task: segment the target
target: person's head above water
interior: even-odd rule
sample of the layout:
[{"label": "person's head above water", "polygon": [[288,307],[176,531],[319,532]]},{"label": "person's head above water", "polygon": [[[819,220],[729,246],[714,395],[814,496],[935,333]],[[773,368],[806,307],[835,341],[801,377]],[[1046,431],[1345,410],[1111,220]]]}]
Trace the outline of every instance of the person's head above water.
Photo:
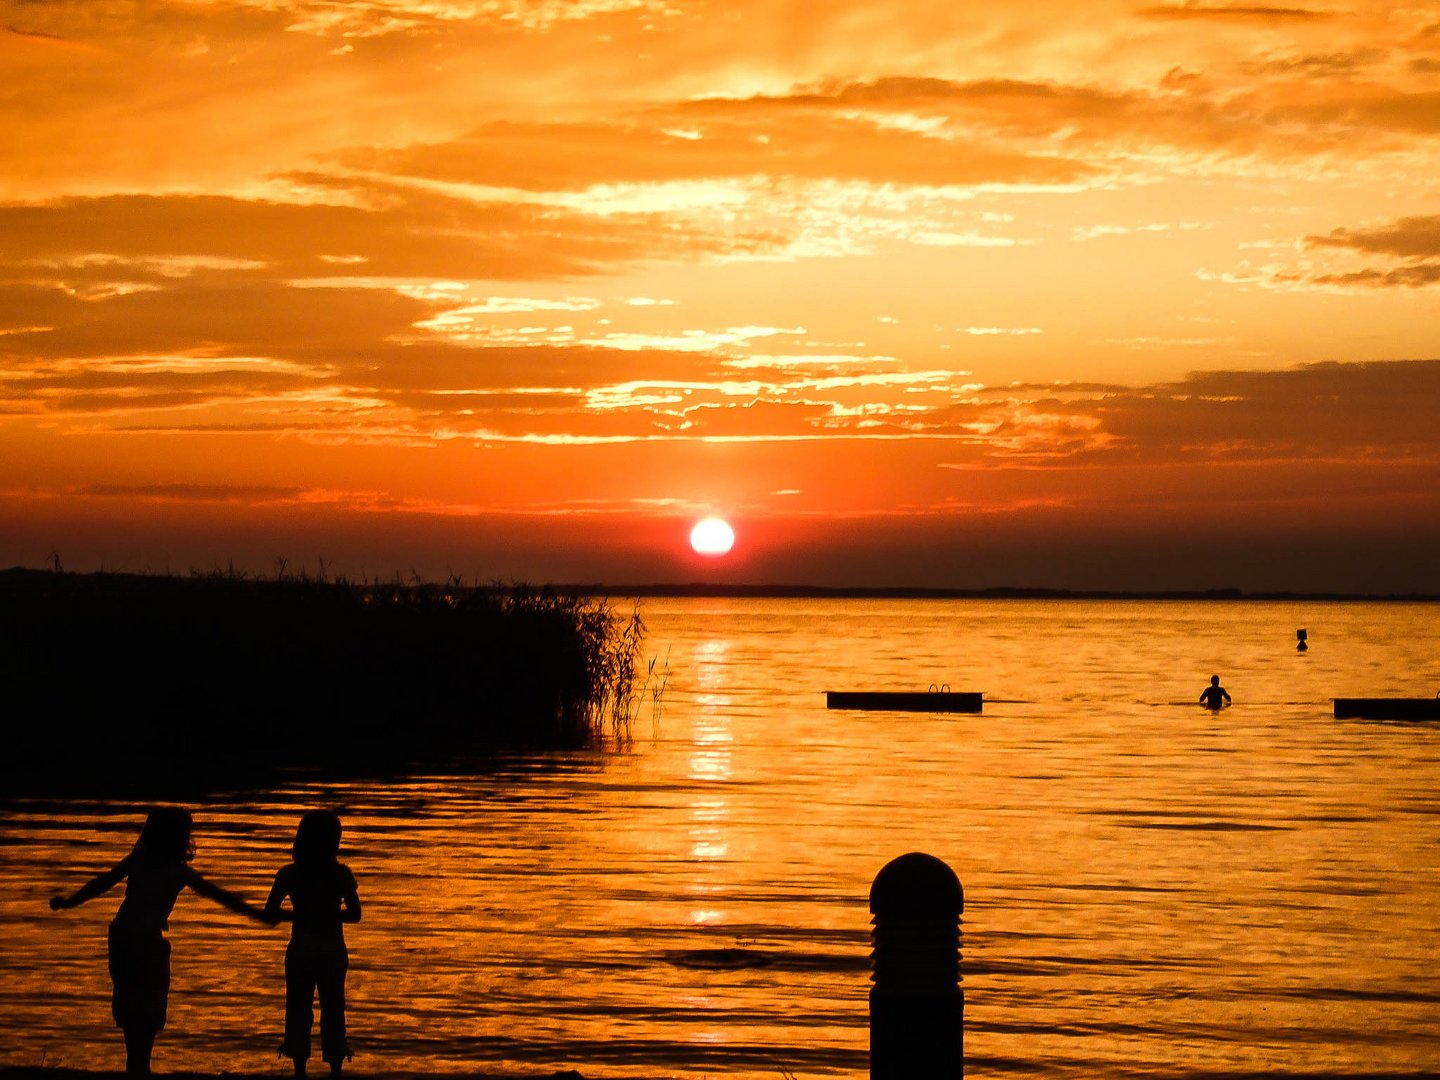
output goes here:
[{"label": "person's head above water", "polygon": [[1210,682],[1214,686],[1218,686],[1220,681],[1218,675],[1212,675]]}]

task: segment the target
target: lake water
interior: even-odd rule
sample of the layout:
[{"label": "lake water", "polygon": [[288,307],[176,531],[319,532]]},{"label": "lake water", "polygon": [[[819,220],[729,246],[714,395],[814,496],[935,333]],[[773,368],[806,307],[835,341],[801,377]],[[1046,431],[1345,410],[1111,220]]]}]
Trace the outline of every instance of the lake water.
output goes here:
[{"label": "lake water", "polygon": [[[260,901],[305,808],[322,803],[343,808],[346,859],[360,880],[365,920],[351,929],[350,1017],[357,1072],[577,1069],[587,1077],[867,1077],[869,885],[886,861],[915,849],[943,858],[963,880],[967,1075],[974,1077],[1437,1077],[1440,1046],[1440,724],[1335,721],[1331,696],[1432,695],[1440,685],[1440,606],[1392,604],[685,599],[645,602],[649,653],[671,672],[658,708],[641,710],[628,748],[509,760],[482,774],[349,783],[303,782],[196,806],[199,870]],[[45,904],[127,852],[145,808],[108,802],[8,801],[0,805],[0,1063],[117,1068],[124,1059],[109,1014],[103,940],[120,892],[56,915]],[[174,973],[169,1027],[156,1045],[156,1069],[279,1072],[284,930],[268,930],[185,893],[173,917]],[[925,689],[933,683],[987,694],[981,716],[827,712],[825,689]],[[1216,716],[1193,704],[1212,673],[1220,674],[1236,705]],[[1310,652],[1294,651],[1298,627],[1309,629]]]}]

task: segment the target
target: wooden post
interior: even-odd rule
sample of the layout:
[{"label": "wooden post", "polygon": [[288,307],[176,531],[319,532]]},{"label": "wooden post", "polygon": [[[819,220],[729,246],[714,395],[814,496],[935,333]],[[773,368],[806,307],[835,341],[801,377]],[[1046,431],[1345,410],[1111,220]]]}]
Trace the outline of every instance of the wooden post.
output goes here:
[{"label": "wooden post", "polygon": [[960,917],[963,911],[963,888],[955,873],[940,859],[915,851],[892,860],[876,876],[869,895],[872,918],[872,966],[870,1058],[872,1080],[952,1080],[963,1076],[963,992],[960,988]]}]

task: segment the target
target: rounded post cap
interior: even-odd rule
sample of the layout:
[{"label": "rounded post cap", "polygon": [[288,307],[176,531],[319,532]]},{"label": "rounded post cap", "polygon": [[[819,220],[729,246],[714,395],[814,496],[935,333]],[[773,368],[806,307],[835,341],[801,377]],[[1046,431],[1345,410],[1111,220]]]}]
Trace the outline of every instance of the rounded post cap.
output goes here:
[{"label": "rounded post cap", "polygon": [[957,915],[964,911],[963,888],[955,872],[942,860],[922,852],[911,852],[894,859],[883,867],[874,880],[869,895],[869,907],[872,915],[908,916]]}]

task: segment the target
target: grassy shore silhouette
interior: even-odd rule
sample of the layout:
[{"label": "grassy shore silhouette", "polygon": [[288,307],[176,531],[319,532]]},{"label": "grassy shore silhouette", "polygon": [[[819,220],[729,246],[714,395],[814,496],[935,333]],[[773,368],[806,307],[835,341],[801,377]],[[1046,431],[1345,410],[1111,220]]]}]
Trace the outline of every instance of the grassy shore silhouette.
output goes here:
[{"label": "grassy shore silhouette", "polygon": [[[584,1080],[583,1074],[576,1070],[548,1071],[538,1070],[519,1072],[472,1071],[420,1074],[410,1071],[385,1071],[369,1073],[362,1070],[353,1074],[372,1080],[418,1080],[422,1077],[435,1080]],[[96,1080],[103,1077],[126,1077],[123,1071],[88,1071],[59,1066],[41,1065],[0,1067],[0,1080]],[[271,1080],[286,1074],[275,1071],[263,1072],[197,1072],[180,1070],[162,1074],[171,1080]]]},{"label": "grassy shore silhouette", "polygon": [[624,615],[602,599],[522,585],[469,587],[460,583],[353,582],[290,574],[263,580],[229,572],[176,576],[0,571],[0,679],[9,715],[9,744],[0,773],[12,790],[47,789],[89,794],[157,785],[194,790],[262,780],[287,767],[382,772],[508,747],[576,748],[624,731],[636,694],[636,660],[644,632],[637,609]]}]

